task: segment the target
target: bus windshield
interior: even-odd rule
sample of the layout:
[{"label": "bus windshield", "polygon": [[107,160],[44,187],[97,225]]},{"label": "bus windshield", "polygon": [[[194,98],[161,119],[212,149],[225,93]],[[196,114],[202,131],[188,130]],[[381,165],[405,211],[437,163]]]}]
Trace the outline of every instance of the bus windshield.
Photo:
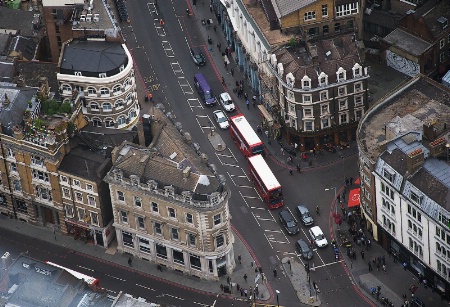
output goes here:
[{"label": "bus windshield", "polygon": [[206,100],[209,99],[213,98],[212,97],[211,94],[212,93],[208,91],[206,92],[205,92],[204,96]]},{"label": "bus windshield", "polygon": [[264,147],[261,143],[261,145],[259,145],[252,147],[252,153],[256,155],[257,154],[264,152]]}]

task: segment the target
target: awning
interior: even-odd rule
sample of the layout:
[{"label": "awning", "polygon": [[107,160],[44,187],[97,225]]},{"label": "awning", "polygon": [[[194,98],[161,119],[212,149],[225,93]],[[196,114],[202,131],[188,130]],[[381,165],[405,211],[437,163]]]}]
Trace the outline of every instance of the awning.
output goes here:
[{"label": "awning", "polygon": [[360,183],[360,178],[357,178],[354,182],[354,184],[359,185]]},{"label": "awning", "polygon": [[360,188],[355,188],[357,189],[350,190],[348,204],[349,209],[350,207],[359,206],[360,204]]},{"label": "awning", "polygon": [[90,226],[90,225],[83,224],[82,222],[73,221],[73,220],[66,218],[65,221],[70,224],[74,226],[75,226],[89,230],[91,229]]},{"label": "awning", "polygon": [[263,117],[269,126],[272,126],[273,124],[273,119],[272,115],[268,112],[264,105],[258,105],[258,107]]}]

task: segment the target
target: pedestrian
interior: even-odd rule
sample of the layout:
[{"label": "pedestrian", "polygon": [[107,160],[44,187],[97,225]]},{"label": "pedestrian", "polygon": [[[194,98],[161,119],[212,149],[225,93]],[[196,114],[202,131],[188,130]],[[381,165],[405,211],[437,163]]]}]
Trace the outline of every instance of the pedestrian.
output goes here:
[{"label": "pedestrian", "polygon": [[239,88],[239,81],[236,81],[235,84],[236,84],[236,88]]},{"label": "pedestrian", "polygon": [[224,61],[224,66],[226,70],[227,68],[228,63],[226,59]]},{"label": "pedestrian", "polygon": [[369,239],[367,239],[367,242],[368,250],[371,246],[371,240]]},{"label": "pedestrian", "polygon": [[361,249],[361,258],[364,259],[364,254],[365,254],[363,249],[362,251]]},{"label": "pedestrian", "polygon": [[224,285],[222,284],[220,284],[220,288],[223,293],[224,290]]},{"label": "pedestrian", "polygon": [[213,26],[214,32],[216,32],[217,26],[215,25]]},{"label": "pedestrian", "polygon": [[241,297],[244,296],[244,289],[242,288],[240,288]]},{"label": "pedestrian", "polygon": [[214,5],[210,4],[210,11],[212,14],[213,10],[213,6]]},{"label": "pedestrian", "polygon": [[247,274],[244,274],[243,279],[244,277],[245,282],[247,282],[247,277],[248,279]]},{"label": "pedestrian", "polygon": [[222,81],[222,84],[225,85],[225,82],[224,77],[221,77]]},{"label": "pedestrian", "polygon": [[[336,200],[337,198],[337,200],[339,203],[341,199],[340,194],[338,194]],[[342,207],[341,208],[342,210]]]},{"label": "pedestrian", "polygon": [[219,41],[217,44],[217,47],[220,53],[221,46],[221,44]]},{"label": "pedestrian", "polygon": [[301,167],[299,163],[298,163],[296,167],[297,168],[297,172],[300,173],[301,171]]},{"label": "pedestrian", "polygon": [[293,171],[290,167],[289,171],[290,175],[293,175]]},{"label": "pedestrian", "polygon": [[164,26],[164,20],[162,19],[160,19],[160,26]]},{"label": "pedestrian", "polygon": [[381,270],[380,269],[380,264],[381,263],[377,262],[377,271]]},{"label": "pedestrian", "polygon": [[128,260],[128,264],[131,268],[132,264],[132,260],[130,256]]},{"label": "pedestrian", "polygon": [[353,183],[353,177],[349,177],[349,184],[352,185]]},{"label": "pedestrian", "polygon": [[157,266],[157,270],[161,272],[162,272],[162,267],[159,263]]},{"label": "pedestrian", "polygon": [[265,282],[266,281],[265,274],[266,273],[261,273],[261,278],[262,282]]},{"label": "pedestrian", "polygon": [[259,268],[258,266],[258,270],[261,275],[263,272],[261,265]]},{"label": "pedestrian", "polygon": [[405,262],[404,261],[403,266],[403,267],[406,272],[407,267],[407,263]]},{"label": "pedestrian", "polygon": [[230,68],[232,69],[230,71],[232,76],[234,76],[234,68]]},{"label": "pedestrian", "polygon": [[247,100],[248,100],[248,95],[245,91],[244,95],[244,99]]},{"label": "pedestrian", "polygon": [[349,181],[348,178],[345,178],[344,183],[345,181],[345,186],[348,186],[349,185]]},{"label": "pedestrian", "polygon": [[244,294],[246,298],[248,296],[248,292],[247,289],[244,289]]},{"label": "pedestrian", "polygon": [[276,279],[277,276],[277,271],[275,267],[273,270],[273,274]]},{"label": "pedestrian", "polygon": [[345,190],[342,194],[342,201],[345,202]]},{"label": "pedestrian", "polygon": [[231,279],[228,275],[227,279],[227,283],[230,284],[231,283]]},{"label": "pedestrian", "polygon": [[250,103],[248,99],[247,98],[246,103],[247,109],[249,110]]},{"label": "pedestrian", "polygon": [[387,273],[386,269],[386,265],[384,263],[382,266],[384,272]]},{"label": "pedestrian", "polygon": [[383,255],[381,259],[382,260],[382,264],[385,265],[386,263],[385,259],[385,255]]},{"label": "pedestrian", "polygon": [[256,107],[256,102],[257,98],[256,95],[253,95],[252,99],[253,103],[253,107]]},{"label": "pedestrian", "polygon": [[242,264],[242,261],[241,263],[242,259],[240,254],[239,253],[238,258],[239,264]]},{"label": "pedestrian", "polygon": [[369,268],[369,272],[372,271],[372,266],[370,260],[368,263]]}]

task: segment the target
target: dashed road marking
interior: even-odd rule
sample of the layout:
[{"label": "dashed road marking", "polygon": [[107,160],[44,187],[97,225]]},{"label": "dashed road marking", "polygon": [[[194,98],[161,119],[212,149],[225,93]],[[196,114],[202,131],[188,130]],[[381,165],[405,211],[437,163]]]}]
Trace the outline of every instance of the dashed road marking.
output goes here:
[{"label": "dashed road marking", "polygon": [[144,288],[151,291],[157,291],[153,289],[139,284],[134,284],[139,287]]},{"label": "dashed road marking", "polygon": [[120,279],[122,278],[116,277],[108,274],[104,274],[107,276],[113,278],[117,280],[119,280],[123,282],[127,281],[124,279]]}]

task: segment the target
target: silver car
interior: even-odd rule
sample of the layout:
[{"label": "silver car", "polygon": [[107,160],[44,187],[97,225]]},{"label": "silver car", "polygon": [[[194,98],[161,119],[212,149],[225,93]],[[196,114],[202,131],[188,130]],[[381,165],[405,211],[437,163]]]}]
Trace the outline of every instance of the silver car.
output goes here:
[{"label": "silver car", "polygon": [[227,112],[231,112],[235,110],[235,106],[230,96],[227,92],[226,92],[219,94],[219,102],[225,110]]},{"label": "silver car", "polygon": [[213,115],[215,120],[221,129],[228,129],[229,127],[229,123],[228,119],[222,110],[217,110],[213,112]]}]

